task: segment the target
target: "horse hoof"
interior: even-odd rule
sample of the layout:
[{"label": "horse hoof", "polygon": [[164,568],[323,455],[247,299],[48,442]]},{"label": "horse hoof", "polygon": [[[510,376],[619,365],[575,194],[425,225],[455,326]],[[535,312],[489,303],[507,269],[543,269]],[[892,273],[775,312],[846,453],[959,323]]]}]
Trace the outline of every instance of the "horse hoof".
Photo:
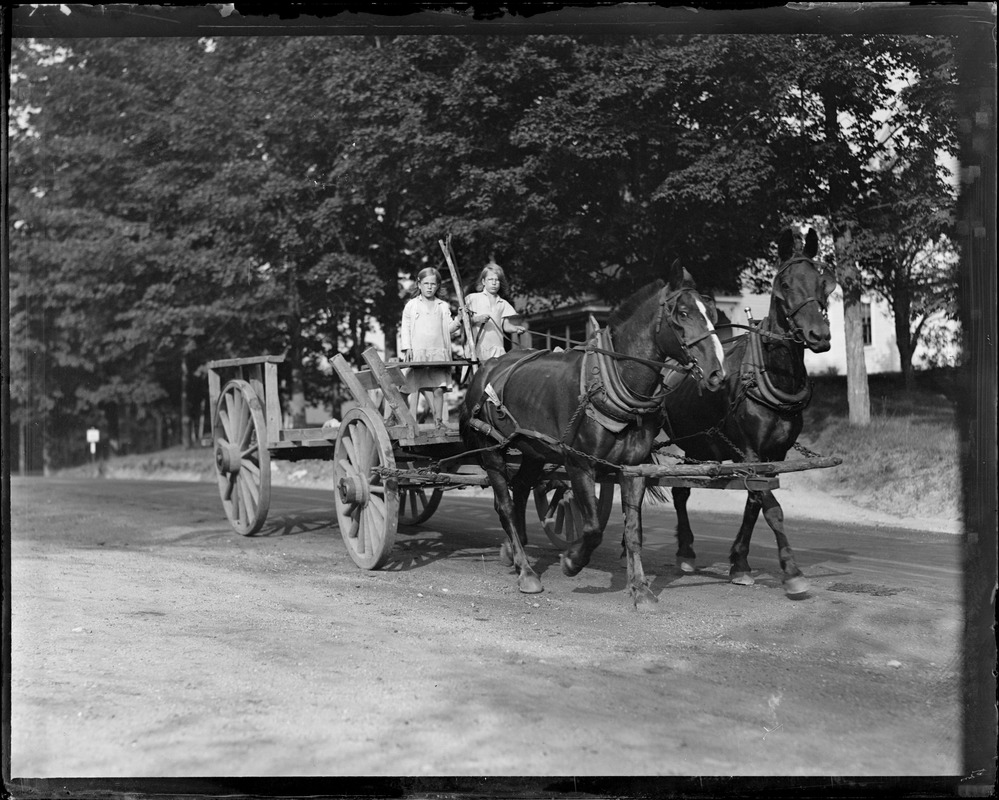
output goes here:
[{"label": "horse hoof", "polygon": [[509,543],[505,543],[500,546],[499,560],[501,564],[506,567],[513,567],[514,562]]},{"label": "horse hoof", "polygon": [[793,598],[797,598],[807,594],[810,587],[807,581],[802,577],[798,576],[785,581],[784,588],[786,595]]},{"label": "horse hoof", "polygon": [[731,575],[730,580],[731,583],[739,585],[748,586],[754,585],[755,581],[749,573],[738,573]]},{"label": "horse hoof", "polygon": [[633,598],[634,606],[637,611],[653,611],[658,608],[659,600],[647,586],[640,589],[633,590]]},{"label": "horse hoof", "polygon": [[576,566],[564,553],[560,557],[561,565],[563,573],[567,576],[572,577],[578,574],[581,570],[582,566]]},{"label": "horse hoof", "polygon": [[694,559],[682,558],[677,560],[680,571],[688,574],[696,572]]},{"label": "horse hoof", "polygon": [[518,581],[518,588],[521,593],[532,594],[541,593],[543,590],[543,586],[539,578],[535,575],[521,577]]}]

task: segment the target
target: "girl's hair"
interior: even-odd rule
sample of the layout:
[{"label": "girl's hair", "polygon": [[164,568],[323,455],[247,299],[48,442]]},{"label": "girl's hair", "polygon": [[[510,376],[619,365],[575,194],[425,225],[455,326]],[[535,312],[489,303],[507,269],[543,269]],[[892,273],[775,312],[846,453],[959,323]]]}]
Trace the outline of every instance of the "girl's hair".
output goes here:
[{"label": "girl's hair", "polygon": [[421,294],[419,285],[422,280],[427,277],[434,277],[437,281],[437,290],[434,296],[440,298],[443,290],[443,280],[440,271],[433,267],[426,267],[417,274],[415,282],[412,289],[412,297],[416,297]]},{"label": "girl's hair", "polygon": [[478,279],[477,286],[477,291],[483,291],[484,287],[484,280],[488,273],[492,272],[498,276],[500,283],[500,294],[505,295],[507,291],[507,282],[504,269],[493,261],[490,261],[481,271]]}]

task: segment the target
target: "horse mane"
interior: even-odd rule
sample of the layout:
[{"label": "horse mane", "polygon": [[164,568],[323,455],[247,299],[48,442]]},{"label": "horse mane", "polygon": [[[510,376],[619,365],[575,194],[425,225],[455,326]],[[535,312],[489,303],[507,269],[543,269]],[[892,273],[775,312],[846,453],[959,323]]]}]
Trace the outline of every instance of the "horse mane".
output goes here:
[{"label": "horse mane", "polygon": [[657,294],[666,284],[661,278],[639,289],[619,304],[610,314],[607,321],[607,327],[616,325],[630,317],[642,303],[646,301],[651,294]]}]

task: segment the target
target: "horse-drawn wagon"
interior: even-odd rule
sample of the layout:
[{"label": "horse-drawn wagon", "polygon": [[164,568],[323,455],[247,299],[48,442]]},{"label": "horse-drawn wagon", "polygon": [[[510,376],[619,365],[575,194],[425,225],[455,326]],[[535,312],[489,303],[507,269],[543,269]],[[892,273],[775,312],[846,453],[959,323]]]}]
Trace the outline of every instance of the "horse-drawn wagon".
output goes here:
[{"label": "horse-drawn wagon", "polygon": [[[548,539],[562,550],[563,571],[573,575],[585,566],[611,515],[616,484],[621,486],[630,589],[637,602],[651,599],[638,560],[641,547],[640,503],[648,487],[738,489],[770,499],[782,473],[833,466],[841,461],[810,455],[805,459],[757,461],[731,454],[735,460],[666,464],[652,458],[663,394],[648,391],[664,383],[655,373],[671,358],[697,376],[698,391],[719,388],[724,373],[721,348],[701,305],[678,272],[672,286],[662,280],[653,292],[643,291],[617,316],[619,335],[616,343],[598,336],[562,355],[539,350],[527,355],[512,354],[479,365],[471,358],[428,365],[455,370],[466,393],[461,424],[420,425],[403,397],[405,364],[384,362],[374,347],[362,353],[367,369],[355,370],[338,354],[331,363],[354,403],[336,428],[283,429],[277,374],[280,355],[212,361],[208,366],[213,442],[220,495],[231,526],[244,536],[259,532],[264,524],[270,503],[270,460],[331,459],[336,520],[350,557],[362,569],[380,569],[390,557],[397,530],[425,522],[436,512],[445,491],[492,486],[508,541],[503,547],[504,561],[518,565],[521,591],[542,590],[523,552],[525,493],[530,493]],[[615,385],[641,407],[624,409],[636,424],[597,424],[615,409],[608,399]],[[630,393],[615,364],[619,359],[637,363],[627,381],[644,374],[650,386]],[[504,364],[511,371],[523,365],[519,384],[498,377]],[[578,376],[563,382],[561,395],[550,391],[561,371]],[[493,384],[506,386],[508,394],[500,398]],[[514,489],[511,505],[507,485]]]}]

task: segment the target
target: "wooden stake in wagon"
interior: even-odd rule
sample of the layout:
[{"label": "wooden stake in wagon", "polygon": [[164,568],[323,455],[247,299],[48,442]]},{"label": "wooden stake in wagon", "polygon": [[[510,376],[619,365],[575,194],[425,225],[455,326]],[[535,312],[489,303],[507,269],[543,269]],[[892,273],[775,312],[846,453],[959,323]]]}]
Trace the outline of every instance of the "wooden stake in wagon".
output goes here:
[{"label": "wooden stake in wagon", "polygon": [[439,245],[442,250],[447,263],[458,301],[466,340],[464,351],[465,357],[475,365],[477,361],[475,354],[474,340],[470,320],[465,308],[465,300],[451,245],[451,236],[449,233],[445,240],[439,240]]}]

